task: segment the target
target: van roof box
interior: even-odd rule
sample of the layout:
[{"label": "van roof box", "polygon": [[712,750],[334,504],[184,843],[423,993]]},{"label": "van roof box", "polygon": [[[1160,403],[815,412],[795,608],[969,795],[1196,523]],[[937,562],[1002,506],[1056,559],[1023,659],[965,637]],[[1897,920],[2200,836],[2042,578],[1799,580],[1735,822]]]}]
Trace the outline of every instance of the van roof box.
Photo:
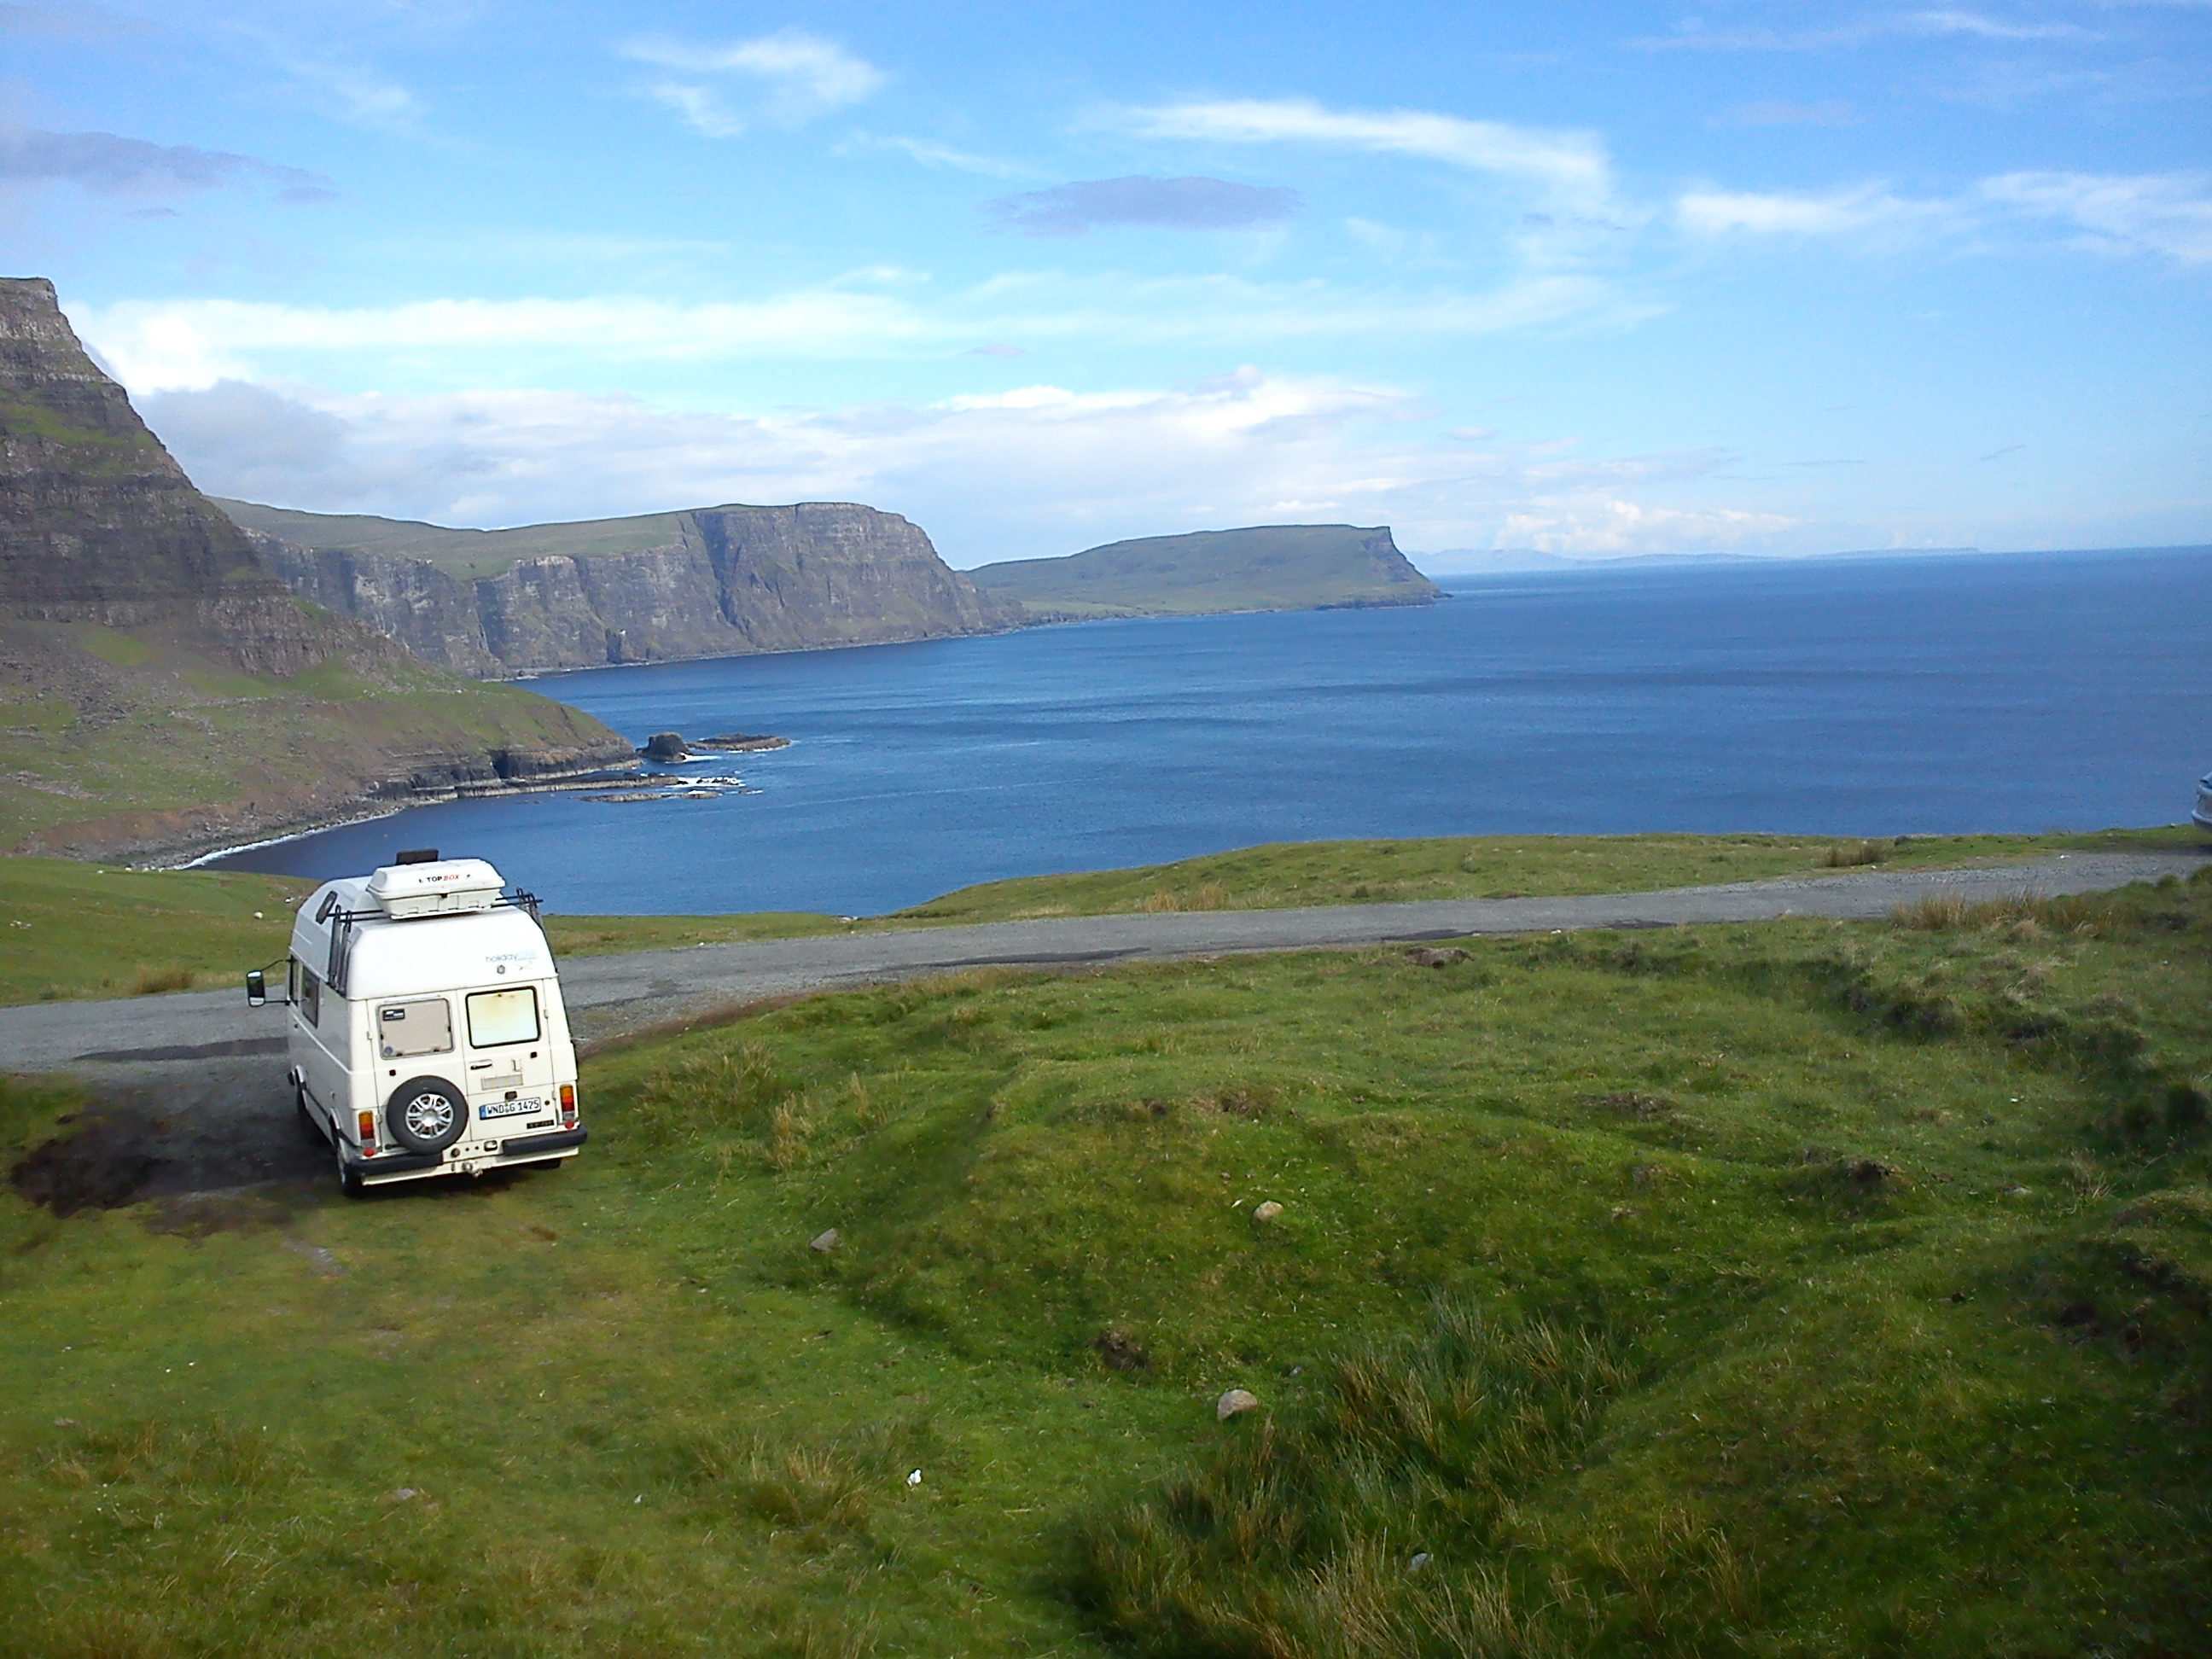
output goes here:
[{"label": "van roof box", "polygon": [[501,902],[505,881],[490,863],[475,858],[398,864],[377,868],[366,883],[366,896],[390,919],[401,920],[491,909]]}]

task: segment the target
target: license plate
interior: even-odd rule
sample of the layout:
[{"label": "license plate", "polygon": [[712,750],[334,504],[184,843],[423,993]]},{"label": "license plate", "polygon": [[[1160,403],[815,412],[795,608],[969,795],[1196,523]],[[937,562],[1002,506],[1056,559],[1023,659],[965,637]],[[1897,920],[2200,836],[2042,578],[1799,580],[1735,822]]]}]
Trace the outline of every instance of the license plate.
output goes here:
[{"label": "license plate", "polygon": [[533,1114],[545,1109],[544,1097],[527,1097],[483,1104],[478,1108],[480,1120],[491,1120]]}]

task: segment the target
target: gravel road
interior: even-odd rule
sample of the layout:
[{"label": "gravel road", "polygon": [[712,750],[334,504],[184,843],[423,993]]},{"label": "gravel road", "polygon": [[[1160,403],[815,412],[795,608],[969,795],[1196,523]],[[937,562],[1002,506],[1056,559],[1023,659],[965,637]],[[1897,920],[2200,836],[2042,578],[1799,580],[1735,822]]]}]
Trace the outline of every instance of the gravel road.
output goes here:
[{"label": "gravel road", "polygon": [[[605,1037],[672,1017],[765,997],[991,965],[1084,964],[1577,929],[1760,921],[1784,917],[1874,918],[1923,896],[1954,895],[1976,901],[2012,895],[2081,893],[2191,872],[2212,863],[2207,852],[2073,854],[2019,865],[1945,872],[1869,871],[1631,894],[1358,905],[1279,910],[1126,915],[884,931],[568,959],[561,972],[574,1028],[582,1039]],[[225,1060],[257,1059],[276,1090],[283,1036],[279,1009],[248,1010],[239,991],[0,1008],[0,1070],[124,1073],[142,1083]]]}]

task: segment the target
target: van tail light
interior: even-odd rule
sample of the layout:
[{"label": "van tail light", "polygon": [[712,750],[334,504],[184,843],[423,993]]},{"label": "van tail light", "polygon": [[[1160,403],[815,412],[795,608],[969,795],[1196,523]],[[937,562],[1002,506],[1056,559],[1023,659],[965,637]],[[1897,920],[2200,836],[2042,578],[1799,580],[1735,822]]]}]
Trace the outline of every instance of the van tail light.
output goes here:
[{"label": "van tail light", "polygon": [[563,1128],[575,1127],[578,1118],[578,1110],[575,1085],[572,1084],[563,1084],[559,1086],[558,1094]]},{"label": "van tail light", "polygon": [[374,1112],[362,1109],[357,1115],[357,1123],[363,1157],[375,1157],[377,1151],[375,1118]]}]

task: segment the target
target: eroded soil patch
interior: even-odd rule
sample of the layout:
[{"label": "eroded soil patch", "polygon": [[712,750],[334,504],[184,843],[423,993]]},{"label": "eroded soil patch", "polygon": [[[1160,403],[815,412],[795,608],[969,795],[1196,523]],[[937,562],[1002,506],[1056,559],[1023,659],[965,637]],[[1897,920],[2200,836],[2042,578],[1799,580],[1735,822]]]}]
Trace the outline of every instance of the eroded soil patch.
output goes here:
[{"label": "eroded soil patch", "polygon": [[26,1199],[64,1217],[85,1209],[117,1207],[132,1202],[143,1193],[162,1162],[135,1127],[104,1115],[82,1115],[66,1121],[66,1133],[29,1151],[11,1172],[12,1185]]},{"label": "eroded soil patch", "polygon": [[123,1206],[155,1198],[179,1198],[274,1182],[307,1183],[327,1174],[328,1152],[306,1140],[295,1121],[283,1078],[263,1060],[194,1066],[155,1085],[136,1085],[104,1091],[83,1109],[62,1120],[53,1137],[26,1152],[9,1174],[11,1184],[25,1199],[60,1216]]}]

